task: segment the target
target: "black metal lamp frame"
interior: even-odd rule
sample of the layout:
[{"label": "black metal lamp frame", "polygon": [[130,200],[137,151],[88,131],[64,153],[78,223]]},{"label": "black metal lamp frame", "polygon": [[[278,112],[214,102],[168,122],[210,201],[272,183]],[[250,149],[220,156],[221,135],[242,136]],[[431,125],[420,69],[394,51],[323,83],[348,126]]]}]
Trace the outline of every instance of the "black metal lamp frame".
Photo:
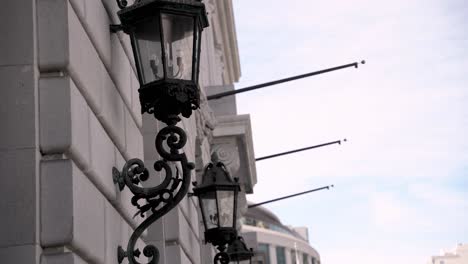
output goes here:
[{"label": "black metal lamp frame", "polygon": [[[201,33],[203,29],[208,26],[208,20],[205,7],[201,0],[136,0],[134,4],[127,8],[127,1],[123,0],[116,0],[121,9],[118,13],[122,25],[111,25],[111,31],[115,32],[122,30],[130,36],[133,51],[139,79],[141,86],[139,90],[141,107],[142,113],[147,113],[152,114],[159,120],[166,123],[171,122],[166,117],[182,115],[187,118],[191,115],[193,110],[199,108],[200,98],[198,83],[201,46]],[[190,80],[180,79],[169,77],[166,73],[166,66],[168,62],[165,55],[167,51],[164,42],[165,35],[162,24],[161,19],[162,14],[174,14],[178,16],[191,17],[194,19],[192,55],[191,59],[193,72]],[[159,20],[161,43],[159,44],[161,47],[164,77],[147,83],[143,82],[143,76],[141,67],[141,60],[135,31],[139,23],[153,18]]]},{"label": "black metal lamp frame", "polygon": [[[193,195],[198,197],[199,199],[202,216],[205,228],[204,237],[205,235],[205,243],[210,243],[220,251],[214,256],[214,263],[228,264],[230,260],[229,254],[225,251],[227,244],[231,244],[236,239],[237,235],[236,223],[237,215],[237,210],[238,194],[240,190],[240,185],[237,178],[232,179],[224,164],[221,162],[216,162],[214,163],[209,163],[205,168],[201,184],[193,182],[194,187],[193,191]],[[210,221],[205,213],[203,199],[202,197],[206,194],[211,193],[216,193],[219,191],[226,191],[231,192],[233,196],[232,221],[232,226],[221,226],[219,215],[216,219],[216,226],[211,228],[208,227],[208,221]],[[222,208],[219,203],[217,193],[216,196],[216,206],[217,214],[218,216]]]},{"label": "black metal lamp frame", "polygon": [[[149,173],[142,160],[134,158],[126,162],[121,172],[115,167],[112,171],[114,183],[118,184],[121,191],[127,186],[134,195],[131,200],[132,204],[139,209],[137,213],[146,218],[133,232],[125,249],[119,246],[117,251],[119,264],[127,257],[129,264],[141,264],[136,259],[143,253],[149,260],[148,264],[159,264],[159,251],[155,246],[151,245],[144,246],[143,252],[136,248],[137,241],[144,231],[152,224],[173,209],[187,195],[191,181],[191,171],[196,167],[193,163],[188,161],[186,155],[182,150],[187,141],[187,136],[184,130],[176,125],[180,120],[179,114],[187,118],[191,116],[193,110],[199,108],[199,90],[198,83],[201,30],[208,25],[205,7],[201,0],[136,0],[134,4],[128,7],[126,0],[116,0],[118,5],[121,9],[118,14],[122,23],[121,25],[111,25],[111,31],[115,32],[122,30],[132,37],[135,26],[143,17],[155,16],[152,12],[161,11],[195,17],[195,29],[199,33],[194,38],[194,48],[192,62],[196,71],[192,73],[192,80],[165,79],[144,84],[142,80],[140,70],[137,65],[140,83],[142,85],[139,90],[142,113],[147,112],[168,125],[157,133],[155,141],[155,147],[161,158],[154,163],[154,169],[163,176],[163,181],[156,187],[142,187],[141,183],[149,179]],[[132,44],[135,60],[139,60],[135,40],[133,37]]]},{"label": "black metal lamp frame", "polygon": [[242,236],[237,236],[237,238],[228,246],[227,253],[229,255],[230,261],[237,263],[241,261],[249,260],[249,263],[251,263],[254,253],[252,248],[248,249]]}]

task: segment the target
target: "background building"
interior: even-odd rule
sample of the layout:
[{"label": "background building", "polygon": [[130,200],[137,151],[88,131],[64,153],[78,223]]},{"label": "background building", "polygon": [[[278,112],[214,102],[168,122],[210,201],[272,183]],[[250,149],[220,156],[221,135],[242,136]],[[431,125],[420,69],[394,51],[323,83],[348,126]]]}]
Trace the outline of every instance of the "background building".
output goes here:
[{"label": "background building", "polygon": [[260,206],[259,207],[249,208],[244,216],[242,228],[242,233],[248,246],[253,248],[257,253],[254,259],[253,263],[258,264],[320,264],[320,257],[318,253],[309,243],[307,228],[303,227],[294,228],[283,225],[277,216],[267,209]]},{"label": "background building", "polygon": [[460,243],[452,250],[443,252],[441,255],[437,256],[432,256],[431,259],[430,264],[464,264],[468,263],[468,244],[464,244]]},{"label": "background building", "polygon": [[[109,24],[120,24],[117,15],[118,8],[115,0],[18,0],[3,2],[0,11],[0,97],[4,99],[0,109],[1,130],[0,135],[0,168],[2,172],[0,188],[0,262],[23,264],[118,263],[116,252],[119,245],[126,247],[130,235],[142,218],[132,218],[137,209],[130,204],[131,194],[126,187],[121,193],[112,180],[112,167],[122,168],[127,159],[136,158],[144,159],[149,170],[158,158],[154,146],[155,135],[162,125],[149,115],[141,115],[137,90],[139,86],[128,36],[121,32],[114,34],[109,31]],[[199,179],[204,166],[209,162],[212,151],[218,151],[220,158],[226,162],[234,176],[239,177],[244,191],[250,194],[256,181],[249,116],[237,116],[235,112],[235,99],[231,97],[228,111],[219,104],[214,113],[207,102],[204,94],[232,88],[241,75],[231,0],[205,0],[210,26],[203,31],[200,79],[202,101],[200,110],[180,123],[188,134],[188,142],[185,148],[189,160],[196,163],[196,172],[191,177]],[[204,245],[197,200],[186,197],[176,208],[146,231],[139,243],[140,251],[146,243],[157,246],[161,255],[160,263],[212,263],[213,247]],[[160,179],[153,174],[148,184],[158,184]],[[245,194],[239,208],[246,207]]]}]

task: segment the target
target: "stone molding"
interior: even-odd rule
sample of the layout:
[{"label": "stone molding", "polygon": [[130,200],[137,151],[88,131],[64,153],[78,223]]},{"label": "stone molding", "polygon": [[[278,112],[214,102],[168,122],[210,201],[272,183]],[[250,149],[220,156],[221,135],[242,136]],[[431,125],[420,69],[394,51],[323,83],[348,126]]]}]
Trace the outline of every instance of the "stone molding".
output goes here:
[{"label": "stone molding", "polygon": [[230,116],[218,116],[217,119],[218,123],[213,132],[213,139],[211,145],[212,153],[216,150],[219,160],[225,163],[233,177],[238,177],[240,182],[243,186],[243,191],[248,194],[253,193],[253,188],[257,181],[255,161],[251,128],[250,117],[249,115],[234,115]]}]

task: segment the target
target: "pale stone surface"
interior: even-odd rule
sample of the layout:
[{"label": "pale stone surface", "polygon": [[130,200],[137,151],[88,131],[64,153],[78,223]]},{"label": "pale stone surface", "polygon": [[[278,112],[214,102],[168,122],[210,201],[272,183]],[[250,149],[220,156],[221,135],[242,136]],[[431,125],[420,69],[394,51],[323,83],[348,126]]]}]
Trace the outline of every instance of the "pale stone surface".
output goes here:
[{"label": "pale stone surface", "polygon": [[122,152],[125,152],[126,148],[125,141],[125,112],[128,112],[128,110],[124,105],[123,101],[109,76],[110,75],[103,75],[101,80],[102,82],[101,90],[102,94],[102,112],[97,117],[102,123],[110,137],[114,140],[113,141]]},{"label": "pale stone surface", "polygon": [[83,252],[83,255],[96,262],[104,262],[105,254],[105,211],[104,209],[105,199],[87,178],[75,167],[73,167],[73,204],[74,210],[73,215],[74,229],[72,247]]},{"label": "pale stone surface", "polygon": [[252,133],[249,115],[237,115],[235,116],[218,116],[218,124],[213,132],[213,139],[212,143],[213,150],[217,151],[220,161],[225,162],[231,172],[233,177],[238,177],[241,184],[243,185],[245,193],[253,193],[253,188],[257,181],[254,152],[253,147]]},{"label": "pale stone surface", "polygon": [[72,162],[64,160],[59,160],[55,161],[45,161],[41,162],[41,179],[40,183],[41,203],[41,245],[47,247],[64,245],[70,243],[73,237],[74,226],[73,217],[73,187]]},{"label": "pale stone surface", "polygon": [[85,9],[85,14],[84,27],[90,38],[101,59],[109,70],[111,66],[111,50],[110,33],[109,26],[111,22],[103,5],[101,1],[97,0],[93,1],[84,1]]},{"label": "pale stone surface", "polygon": [[129,237],[127,230],[129,228],[126,222],[122,221],[120,214],[108,203],[106,203],[105,208],[105,217],[106,225],[105,223],[106,233],[106,252],[105,263],[118,263],[117,258],[117,250],[118,246],[122,246],[125,251]]},{"label": "pale stone surface", "polygon": [[35,80],[33,67],[26,65],[20,66],[4,66],[0,67],[0,98],[5,98],[0,106],[0,119],[2,122],[2,128],[0,132],[0,150],[13,149],[18,149],[35,147],[36,143],[36,129],[35,124],[36,120],[35,111],[36,106],[35,97]]},{"label": "pale stone surface", "polygon": [[68,27],[67,23],[68,19],[68,6],[67,1],[62,1],[43,0],[37,1],[38,41],[38,63],[41,71],[53,71],[63,69],[69,62],[69,48]]},{"label": "pale stone surface", "polygon": [[[187,220],[184,216],[181,210],[177,207],[179,209],[170,211],[167,215],[165,220],[172,224],[166,226],[166,241],[174,241],[182,247],[190,259],[191,259],[198,263],[200,258],[200,250],[199,252],[200,244],[199,239],[195,235],[193,228],[189,224]],[[199,227],[193,226],[197,229]],[[193,223],[196,224],[197,222]]]},{"label": "pale stone surface", "polygon": [[0,259],[2,263],[8,264],[12,263],[25,264],[39,264],[40,255],[41,253],[41,248],[37,245],[33,244],[31,245],[25,245],[17,246],[2,248],[0,246]]},{"label": "pale stone surface", "polygon": [[85,19],[85,2],[88,0],[69,0],[69,1],[78,17],[84,21]]},{"label": "pale stone surface", "polygon": [[59,77],[55,78],[41,78],[39,81],[39,107],[40,129],[40,142],[41,150],[44,154],[63,153],[67,151],[71,144],[71,111],[70,80],[65,77]]},{"label": "pale stone surface", "polygon": [[[115,33],[112,35],[117,35],[124,49],[128,59],[135,73],[136,71],[132,49],[131,46],[130,39],[128,35],[122,32],[117,32],[119,33]],[[115,0],[100,0],[104,3],[103,4],[106,9],[112,24],[120,24],[120,20],[118,17],[117,12],[120,10],[117,5]],[[128,5],[132,5],[130,4],[134,2],[132,0],[128,1]]]},{"label": "pale stone surface", "polygon": [[90,110],[85,100],[79,91],[70,79],[70,85],[71,107],[71,143],[69,151],[70,155],[77,165],[81,166],[83,170],[87,169],[90,165],[90,147],[89,143],[90,139],[89,115],[87,114]]},{"label": "pale stone surface", "polygon": [[[155,145],[156,133],[154,132],[144,132],[143,135],[143,140],[144,156],[146,160],[154,162],[155,161],[159,159],[160,159],[159,155],[157,152]],[[152,168],[152,164],[147,164],[147,166],[151,166]]]},{"label": "pale stone surface", "polygon": [[[11,65],[17,65],[34,64],[34,53],[35,49],[34,44],[34,32],[35,14],[34,1],[28,0],[17,0],[15,1],[2,1],[2,6],[0,9],[0,17],[2,21],[0,24],[0,32],[2,32],[2,41],[0,41],[0,66]],[[4,80],[1,77],[0,80]]]},{"label": "pale stone surface", "polygon": [[112,42],[111,44],[112,56],[111,71],[115,84],[128,108],[132,109],[131,95],[132,85],[130,77],[132,70],[130,66],[129,61],[122,47],[119,39],[116,34],[112,34],[111,37]]},{"label": "pale stone surface", "polygon": [[112,168],[115,164],[115,158],[114,145],[106,133],[101,125],[91,111],[89,111],[90,131],[90,157],[91,163],[90,170],[86,172],[94,183],[105,195],[108,199],[112,201],[116,199],[116,195],[115,188],[112,177]]},{"label": "pale stone surface", "polygon": [[130,73],[131,87],[130,91],[131,95],[131,103],[132,109],[131,107],[131,112],[136,122],[137,125],[141,130],[142,126],[142,119],[141,106],[139,98],[139,94],[138,90],[140,86],[138,79],[135,72],[133,71]]},{"label": "pale stone surface", "polygon": [[[236,115],[237,113],[236,99],[235,95],[231,95],[217,99],[209,100],[208,103],[211,108],[216,116],[231,115]],[[207,96],[212,95],[218,94],[220,93],[234,90],[234,85],[224,85],[220,86],[210,86],[205,88],[206,94]]]},{"label": "pale stone surface", "polygon": [[41,257],[41,264],[86,264],[86,262],[80,258],[80,257],[75,254],[71,252],[63,252],[65,253],[47,254],[43,254]]},{"label": "pale stone surface", "polygon": [[170,245],[166,247],[166,263],[175,263],[186,264],[201,263],[199,262],[192,262],[188,257],[181,246],[177,244],[173,244],[175,245]]},{"label": "pale stone surface", "polygon": [[35,244],[38,239],[36,220],[39,216],[39,212],[36,206],[37,199],[36,198],[37,167],[38,151],[35,149],[22,149],[18,150],[0,151],[0,168],[4,174],[0,186],[0,192],[1,196],[0,203],[0,210],[1,214],[0,221],[0,247],[4,247],[27,244]]},{"label": "pale stone surface", "polygon": [[51,160],[41,162],[41,234],[41,246],[46,247],[68,246],[88,259],[100,263],[104,262],[105,250],[105,211],[104,209],[105,199],[80,170],[75,166],[71,160]]},{"label": "pale stone surface", "polygon": [[153,134],[155,137],[159,130],[166,126],[166,125],[160,122],[152,115],[146,113],[142,115],[143,122],[142,131],[145,134]]},{"label": "pale stone surface", "polygon": [[126,151],[127,159],[135,158],[139,158],[143,160],[143,137],[140,130],[136,125],[133,119],[128,111],[125,111],[125,124],[126,146]]},{"label": "pale stone surface", "polygon": [[89,167],[89,124],[87,112],[88,107],[85,101],[69,77],[53,77],[51,78],[41,78],[39,81],[39,109],[40,145],[42,153],[46,154],[65,153],[69,154],[75,162],[83,168]]},{"label": "pale stone surface", "polygon": [[[101,86],[102,78],[106,73],[105,69],[95,49],[83,28],[79,20],[72,7],[69,4],[67,9],[68,17],[68,26],[69,48],[69,63],[67,69],[72,77],[73,80],[84,96],[95,114],[99,114],[101,111]],[[56,20],[55,23],[59,23]]]}]

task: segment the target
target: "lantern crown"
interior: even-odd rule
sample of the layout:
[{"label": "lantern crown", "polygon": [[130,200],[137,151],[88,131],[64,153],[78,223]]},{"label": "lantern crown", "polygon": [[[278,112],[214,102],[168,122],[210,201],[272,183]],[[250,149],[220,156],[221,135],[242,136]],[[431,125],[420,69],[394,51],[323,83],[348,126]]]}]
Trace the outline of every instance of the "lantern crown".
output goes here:
[{"label": "lantern crown", "polygon": [[153,16],[155,11],[166,11],[178,13],[185,13],[186,15],[199,16],[200,27],[204,28],[209,26],[208,18],[206,14],[206,9],[204,4],[199,0],[137,0],[133,5],[126,7],[116,13],[119,15],[123,28],[137,22],[142,19]]},{"label": "lantern crown", "polygon": [[238,182],[238,178],[232,178],[225,165],[221,162],[216,162],[214,163],[210,163],[207,165],[205,167],[204,173],[202,177],[202,181],[200,185],[196,184],[196,190],[198,191],[206,189],[212,190],[217,189],[230,188],[234,189],[238,191],[240,190],[240,186]]}]

